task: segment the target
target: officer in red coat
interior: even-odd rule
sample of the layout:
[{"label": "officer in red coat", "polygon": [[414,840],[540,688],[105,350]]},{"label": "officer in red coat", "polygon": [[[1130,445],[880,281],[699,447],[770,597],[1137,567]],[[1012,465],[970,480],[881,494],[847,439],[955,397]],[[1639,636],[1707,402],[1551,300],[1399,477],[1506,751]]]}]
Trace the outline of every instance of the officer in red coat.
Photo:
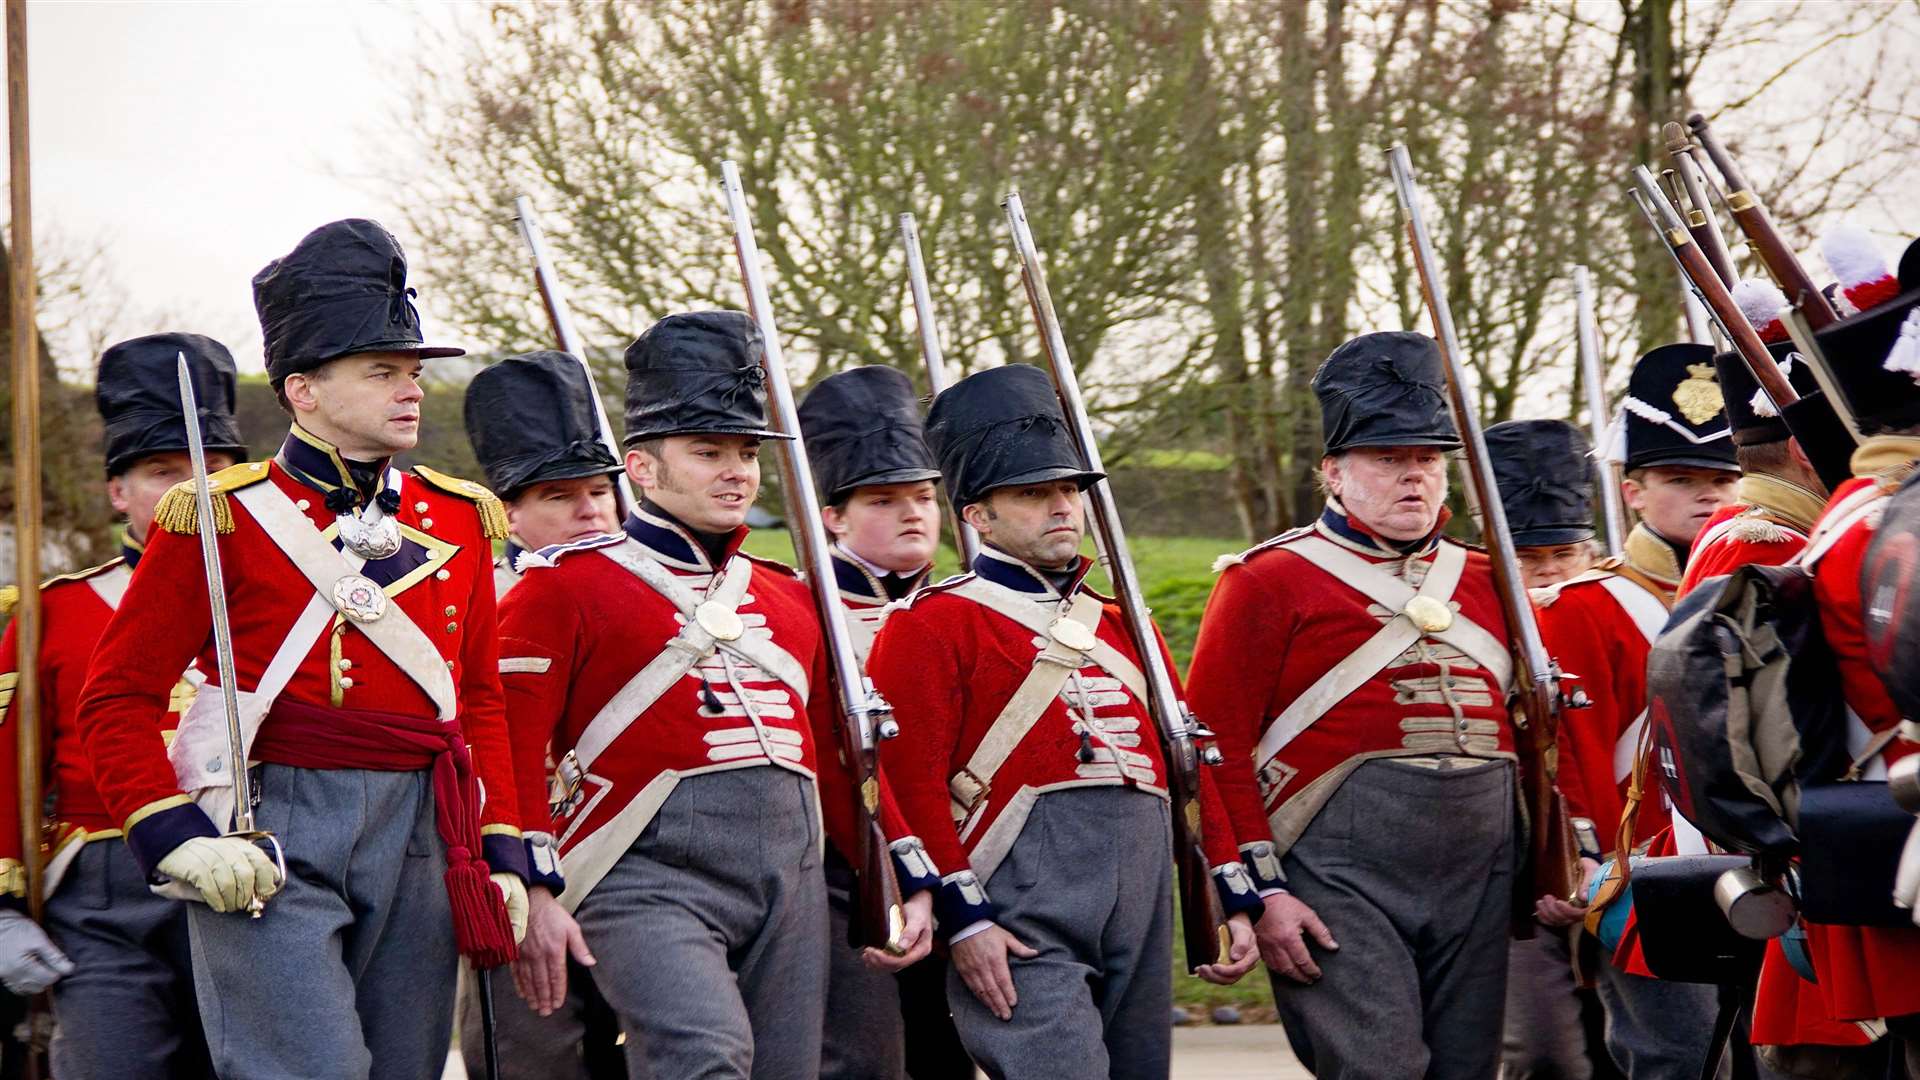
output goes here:
[{"label": "officer in red coat", "polygon": [[[937,396],[929,412],[927,435],[954,501],[983,543],[970,573],[923,589],[890,616],[875,642],[868,672],[901,717],[901,736],[882,747],[882,762],[905,817],[939,878],[937,930],[952,955],[947,998],[965,1048],[989,1075],[1014,1078],[1166,1077],[1170,1063],[1172,876],[1166,769],[1134,648],[1117,607],[1085,585],[1083,488],[1097,480],[1072,443],[1051,381],[1035,366],[1012,364],[972,374]],[[1231,983],[1255,962],[1248,913],[1259,905],[1207,776],[1201,792],[1202,830],[1233,940],[1228,956],[1201,976]]]},{"label": "officer in red coat", "polygon": [[1313,377],[1326,435],[1320,474],[1330,496],[1319,520],[1222,561],[1201,629],[1189,681],[1196,714],[1216,730],[1228,765],[1216,771],[1239,842],[1266,904],[1257,930],[1283,1024],[1299,1058],[1317,1076],[1485,1078],[1498,1070],[1513,890],[1522,856],[1516,817],[1518,787],[1508,698],[1513,676],[1507,633],[1486,555],[1444,538],[1447,452],[1461,446],[1445,402],[1439,348],[1423,334],[1392,332],[1365,334],[1336,348]]},{"label": "officer in red coat", "polygon": [[[145,550],[155,506],[168,489],[192,474],[178,386],[176,358],[184,353],[193,373],[210,468],[226,467],[246,455],[234,417],[235,364],[223,344],[199,335],[166,332],[117,343],[101,354],[95,396],[106,429],[107,496],[127,521],[120,559],[43,584],[43,634],[39,664],[42,705],[41,771],[49,814],[43,826],[45,933],[27,919],[17,792],[17,741],[0,738],[0,774],[9,786],[0,801],[0,880],[5,880],[5,906],[0,908],[0,977],[14,993],[33,994],[52,986],[55,1029],[50,1065],[57,1076],[79,1079],[204,1074],[210,1069],[195,998],[186,917],[179,904],[152,895],[121,834],[96,788],[79,729],[78,704],[95,648]],[[0,727],[15,683],[16,635],[11,624],[0,644]],[[195,681],[181,677],[170,691],[162,731],[170,731],[193,698]],[[0,606],[11,607],[11,589]]]},{"label": "officer in red coat", "polygon": [[[464,412],[468,437],[489,487],[505,504],[510,530],[504,552],[495,561],[496,592],[502,597],[521,580],[519,566],[547,547],[614,534],[618,520],[613,475],[623,468],[600,437],[588,374],[578,360],[562,352],[543,351],[506,358],[477,372],[466,389]],[[536,944],[523,949],[523,957],[539,954],[545,966],[537,968],[529,959],[514,966],[520,999],[496,994],[496,1032],[501,1080],[622,1080],[626,1075],[617,1020],[591,978],[592,956],[573,923],[546,888],[530,886],[528,935]],[[462,1000],[459,1030],[470,1080],[488,1080],[481,1047],[484,1034],[477,980],[468,981]],[[554,840],[544,800],[521,807],[523,826],[531,862],[550,861]]]},{"label": "officer in red coat", "polygon": [[[214,521],[200,521],[191,484],[174,487],[159,504],[146,555],[101,639],[78,712],[96,784],[142,870],[189,903],[198,999],[217,1073],[252,1078],[434,1075],[443,1067],[450,1036],[457,953],[487,967],[510,961],[525,917],[525,847],[519,832],[499,685],[490,547],[506,530],[499,503],[477,484],[390,463],[417,442],[422,360],[460,351],[425,346],[398,242],[375,222],[353,219],[322,226],[254,278],[270,379],[294,421],[276,456],[212,475]],[[276,833],[288,854],[285,883],[255,844],[231,835],[233,800],[224,695],[205,687],[169,744],[161,738],[177,673],[193,660],[204,676],[217,670],[199,531],[215,531],[225,574],[243,736],[258,827]],[[256,897],[267,899],[262,919],[242,913]]]},{"label": "officer in red coat", "polygon": [[[927,582],[941,532],[938,467],[924,440],[924,423],[911,381],[896,369],[868,365],[833,374],[811,387],[797,410],[820,495],[836,579],[862,666],[893,606]],[[912,1076],[917,1080],[948,1076],[972,1080],[973,1065],[959,1041],[945,999],[946,963],[933,955],[909,965],[876,949],[857,951],[844,947],[856,876],[845,855],[830,843],[825,856],[832,944],[821,1071],[823,1080]],[[911,902],[930,910],[932,894],[922,890]]]},{"label": "officer in red coat", "polygon": [[[627,349],[627,470],[643,497],[620,534],[543,548],[503,605],[501,670],[507,690],[521,803],[546,799],[545,760],[555,760],[562,801],[555,822],[559,860],[535,856],[534,885],[554,893],[595,959],[595,982],[621,1018],[629,1070],[636,1075],[813,1079],[818,1076],[828,953],[828,917],[820,850],[824,834],[851,851],[854,823],[849,781],[835,754],[837,724],[826,649],[809,590],[786,567],[741,553],[747,513],[759,489],[761,443],[786,437],[767,428],[760,332],[742,312],[710,311],[667,316]],[[521,964],[553,971],[560,945],[534,937]],[[909,953],[927,949],[925,922],[907,927]]]}]

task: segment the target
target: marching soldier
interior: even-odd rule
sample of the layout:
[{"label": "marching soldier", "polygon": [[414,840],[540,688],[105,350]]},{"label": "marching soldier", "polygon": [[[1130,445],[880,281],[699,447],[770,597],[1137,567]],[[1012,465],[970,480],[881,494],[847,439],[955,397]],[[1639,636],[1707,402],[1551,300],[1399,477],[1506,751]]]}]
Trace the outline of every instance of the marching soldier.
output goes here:
[{"label": "marching soldier", "polygon": [[[874,366],[846,370],[818,382],[799,405],[798,413],[830,535],[836,579],[862,666],[893,604],[909,596],[927,581],[940,537],[939,471],[924,439],[924,426],[911,382],[896,369]],[[839,848],[829,843],[824,856],[831,927],[831,948],[821,1071],[823,1080],[961,1075],[971,1078],[974,1069],[954,1031],[944,996],[945,963],[930,957],[909,967],[879,950],[846,949],[855,871]],[[932,894],[922,890],[911,901],[929,920]]]},{"label": "marching soldier", "polygon": [[[199,1003],[217,1073],[232,1078],[427,1076],[443,1069],[451,1029],[457,952],[486,968],[510,961],[525,918],[525,849],[517,825],[498,674],[490,548],[507,531],[499,503],[478,484],[390,463],[418,441],[421,361],[461,351],[424,345],[399,244],[375,222],[354,219],[321,226],[253,279],[270,379],[294,423],[274,459],[228,467],[212,477],[214,521],[198,520],[192,484],[174,487],[159,503],[147,551],[98,649],[78,711],[96,783],[143,873],[205,901],[188,905]],[[259,825],[284,843],[288,871],[277,893],[275,867],[249,839],[222,834],[231,826],[230,750],[221,693],[202,692],[169,745],[160,738],[177,672],[195,658],[203,675],[216,671],[213,625],[198,535],[213,528],[222,553],[246,753]],[[271,894],[264,918],[237,913]]]},{"label": "marching soldier", "polygon": [[[1166,1077],[1170,1052],[1171,855],[1165,768],[1134,648],[1117,608],[1085,586],[1083,487],[1096,480],[1070,440],[1055,392],[1042,370],[1016,363],[971,375],[937,396],[926,429],[952,497],[984,545],[969,574],[926,587],[890,616],[875,643],[868,670],[901,719],[902,734],[882,749],[883,764],[904,815],[940,876],[935,915],[952,957],[947,998],[967,1052],[994,1077]],[[1248,917],[1258,901],[1238,860],[1216,795],[1203,773],[1204,833],[1232,939],[1228,958],[1199,972],[1213,981],[1234,982],[1255,960]]]},{"label": "marching soldier", "polygon": [[[623,468],[600,437],[591,395],[595,392],[580,362],[565,353],[544,351],[509,357],[478,372],[467,386],[464,412],[468,436],[488,484],[505,505],[510,530],[504,553],[495,560],[496,593],[502,597],[520,580],[520,563],[554,557],[550,549],[615,533],[618,517],[613,475]],[[552,865],[554,843],[543,799],[520,807],[530,866],[528,944],[513,969],[522,1002],[495,995],[500,1074],[503,1080],[581,1080],[625,1077],[617,1019],[591,979],[592,954],[554,897],[554,880],[543,878],[539,868]],[[470,1078],[484,1080],[481,1044],[484,1034],[477,986],[470,982],[462,1001],[460,1031]],[[537,954],[557,968],[532,962]]]},{"label": "marching soldier", "polygon": [[[1799,558],[1813,575],[1821,629],[1838,665],[1841,696],[1859,724],[1850,733],[1848,753],[1864,755],[1881,738],[1891,739],[1864,763],[1863,778],[1883,778],[1885,766],[1915,750],[1915,743],[1890,737],[1902,716],[1870,664],[1861,593],[1861,568],[1887,498],[1920,462],[1920,338],[1920,274],[1906,272],[1920,263],[1910,251],[1902,263],[1901,294],[1817,332],[1819,344],[1830,360],[1839,392],[1866,436],[1851,459],[1854,478],[1835,489]],[[1762,973],[1755,1013],[1754,1041],[1768,1045],[1795,1041],[1794,1018],[1804,1015],[1798,998],[1814,995],[1826,1020],[1873,1025],[1884,1018],[1885,1028],[1903,1041],[1908,1072],[1920,1072],[1920,982],[1911,977],[1920,967],[1920,927],[1870,927],[1822,925],[1803,921],[1815,983],[1802,982],[1770,953]]]},{"label": "marching soldier", "polygon": [[[31,995],[53,985],[54,1036],[50,1063],[55,1075],[78,1079],[203,1075],[211,1070],[195,1000],[186,915],[177,903],[152,895],[118,828],[97,790],[79,728],[78,705],[94,650],[145,549],[156,504],[172,485],[192,476],[175,364],[184,353],[194,374],[209,468],[225,468],[246,455],[234,417],[235,365],[222,344],[200,335],[165,333],[120,342],[102,353],[95,396],[106,428],[107,495],[126,521],[121,558],[44,584],[44,640],[39,660],[44,699],[41,769],[48,775],[45,934],[16,907],[0,908],[0,975],[10,991]],[[9,904],[25,905],[17,793],[10,788],[0,800],[0,870]],[[170,733],[193,696],[193,681],[184,677],[172,686],[160,729]],[[0,738],[0,775],[16,780],[16,741]],[[10,625],[0,644],[0,666],[16,663],[15,630]],[[16,677],[10,670],[0,676],[0,725]]]},{"label": "marching soldier", "polygon": [[[738,311],[669,315],[627,349],[627,471],[644,495],[620,535],[550,548],[507,598],[502,615],[503,660],[522,803],[546,799],[544,760],[553,755],[566,793],[557,821],[561,865],[539,868],[596,958],[596,982],[621,1019],[629,1071],[655,1077],[812,1078],[818,1074],[828,951],[821,822],[843,850],[854,850],[851,789],[833,754],[816,749],[837,744],[826,648],[809,592],[786,567],[742,554],[746,515],[759,488],[761,443],[784,436],[768,429],[758,329]],[[560,961],[553,941],[533,939],[525,962],[554,968]]]},{"label": "marching soldier", "polygon": [[1510,920],[1518,865],[1516,753],[1507,702],[1514,671],[1488,557],[1445,538],[1446,453],[1462,446],[1444,398],[1442,359],[1434,341],[1418,333],[1365,334],[1336,348],[1313,377],[1326,435],[1320,474],[1329,496],[1320,519],[1218,563],[1221,572],[1202,622],[1189,680],[1196,712],[1216,730],[1228,766],[1216,770],[1238,838],[1266,910],[1256,929],[1287,1035],[1301,1061],[1317,1076],[1480,1078],[1495,1075],[1500,1054]]}]

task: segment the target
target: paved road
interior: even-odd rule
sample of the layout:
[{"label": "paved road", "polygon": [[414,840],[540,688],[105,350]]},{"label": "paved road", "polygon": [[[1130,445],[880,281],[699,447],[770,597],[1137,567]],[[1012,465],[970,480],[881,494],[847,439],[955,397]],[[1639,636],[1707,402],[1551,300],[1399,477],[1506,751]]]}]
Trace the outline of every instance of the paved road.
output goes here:
[{"label": "paved road", "polygon": [[[1294,1059],[1287,1046],[1282,1029],[1276,1024],[1220,1027],[1175,1028],[1172,1080],[1306,1080],[1310,1076]],[[449,1058],[444,1080],[466,1080],[458,1051]]]}]

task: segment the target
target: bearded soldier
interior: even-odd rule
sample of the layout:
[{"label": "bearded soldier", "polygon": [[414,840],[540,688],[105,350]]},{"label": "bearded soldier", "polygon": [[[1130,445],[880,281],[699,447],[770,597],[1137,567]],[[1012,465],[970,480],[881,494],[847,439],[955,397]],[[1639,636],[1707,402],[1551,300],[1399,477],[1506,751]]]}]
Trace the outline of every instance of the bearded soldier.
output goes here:
[{"label": "bearded soldier", "polygon": [[[1166,771],[1133,645],[1117,607],[1085,586],[1083,488],[1097,480],[1070,439],[1055,391],[1042,370],[1016,363],[975,373],[937,396],[926,429],[952,497],[984,545],[969,574],[923,589],[890,616],[875,642],[869,672],[901,718],[902,734],[882,749],[882,762],[913,834],[921,838],[941,884],[935,902],[939,933],[951,952],[948,999],[965,1048],[990,1075],[1001,1077],[1166,1077],[1170,1051],[1171,854]],[[1203,779],[1204,835],[1233,940],[1229,956],[1200,974],[1223,983],[1237,979],[1254,961],[1248,913],[1257,904],[1210,783]]]},{"label": "bearded soldier", "polygon": [[[895,601],[903,600],[927,581],[940,537],[939,472],[924,440],[923,423],[910,379],[891,367],[859,367],[830,376],[811,388],[797,410],[832,542],[833,568],[862,666]],[[839,848],[829,843],[825,855],[831,946],[821,1076],[827,1080],[900,1077],[912,1063],[915,1078],[948,1074],[972,1076],[972,1066],[954,1032],[944,997],[945,963],[929,958],[909,967],[879,950],[855,951],[845,946],[855,884],[853,868]],[[920,907],[919,921],[930,919],[933,880],[909,902]]]},{"label": "bearded soldier", "polygon": [[[594,958],[597,984],[621,1018],[629,1071],[655,1077],[817,1077],[828,950],[821,825],[843,851],[856,849],[850,784],[835,755],[818,747],[838,745],[826,648],[809,592],[787,567],[741,554],[746,516],[759,488],[761,442],[786,437],[767,428],[761,338],[746,314],[720,311],[671,315],[643,334],[627,351],[627,471],[644,495],[619,535],[547,548],[505,602],[502,655],[522,803],[545,799],[545,758],[554,757],[565,796],[557,819],[560,865],[536,868],[561,901],[555,926],[569,910]],[[531,941],[526,963],[557,965],[555,938]],[[925,952],[924,927],[908,926],[909,952]]]},{"label": "bearded soldier", "polygon": [[1462,445],[1444,401],[1442,358],[1434,340],[1413,332],[1364,334],[1334,350],[1313,377],[1326,439],[1320,474],[1329,496],[1320,519],[1218,563],[1221,573],[1203,618],[1190,677],[1195,712],[1216,730],[1227,764],[1216,771],[1242,851],[1265,900],[1257,930],[1283,1024],[1298,1057],[1317,1076],[1488,1078],[1498,1067],[1510,920],[1518,864],[1516,753],[1507,705],[1513,662],[1487,556],[1444,538],[1447,452]]},{"label": "bearded soldier", "polygon": [[[209,468],[223,468],[246,455],[234,417],[235,365],[225,346],[201,335],[164,333],[124,341],[107,349],[100,358],[95,397],[106,429],[107,492],[114,508],[127,518],[120,559],[43,584],[44,635],[39,667],[44,696],[41,770],[47,775],[46,934],[26,918],[17,793],[10,788],[0,803],[0,867],[9,906],[0,909],[0,966],[8,990],[31,995],[52,986],[56,1027],[50,1062],[56,1076],[115,1080],[206,1073],[209,1067],[194,991],[185,911],[178,904],[153,895],[122,838],[119,822],[102,802],[80,733],[78,705],[95,648],[145,550],[156,505],[171,486],[192,475],[177,376],[177,357],[185,354],[194,377]],[[0,647],[0,724],[15,680],[16,634],[10,625]],[[195,674],[173,685],[160,727],[169,733],[192,698]],[[17,781],[15,739],[0,739],[1,776]]]},{"label": "bearded soldier", "polygon": [[[491,489],[505,504],[510,530],[505,550],[495,561],[496,592],[503,597],[519,581],[521,563],[551,561],[539,552],[615,533],[618,518],[613,477],[622,467],[600,438],[590,382],[581,362],[564,353],[545,351],[507,358],[478,372],[466,388],[465,417],[468,436]],[[523,1003],[496,996],[497,1036],[502,1080],[566,1080],[626,1076],[617,1042],[619,1024],[590,977],[593,956],[554,897],[558,878],[540,873],[555,862],[545,798],[520,808],[530,861],[528,946],[513,969]],[[469,1075],[475,1080],[485,1076],[480,1047],[484,1034],[477,987],[470,983],[462,1005],[460,1029]]]},{"label": "bearded soldier", "polygon": [[[422,360],[461,351],[424,345],[399,243],[374,221],[346,220],[320,227],[254,277],[269,377],[294,423],[274,459],[228,467],[212,477],[214,521],[199,521],[192,484],[174,487],[160,502],[146,555],[104,633],[78,710],[95,780],[143,873],[205,901],[188,905],[199,1002],[217,1073],[228,1078],[435,1076],[444,1066],[452,1018],[457,951],[486,967],[510,961],[525,917],[525,848],[518,829],[498,673],[490,542],[506,533],[501,505],[479,485],[390,461],[417,443]],[[249,839],[226,835],[233,811],[226,718],[220,692],[202,692],[169,746],[160,737],[178,671],[195,659],[203,675],[218,670],[199,531],[215,530],[222,557],[245,744],[259,824],[285,844],[289,873],[277,894],[275,866]],[[263,918],[236,913],[273,893]]]}]

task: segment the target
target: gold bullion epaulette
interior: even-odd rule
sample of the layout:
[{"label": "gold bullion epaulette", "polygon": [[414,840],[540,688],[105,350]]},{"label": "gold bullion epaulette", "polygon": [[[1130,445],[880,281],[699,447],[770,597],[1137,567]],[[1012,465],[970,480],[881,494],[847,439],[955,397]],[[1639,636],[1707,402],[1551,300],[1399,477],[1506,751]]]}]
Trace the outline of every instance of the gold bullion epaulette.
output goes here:
[{"label": "gold bullion epaulette", "polygon": [[[43,581],[40,587],[41,593],[61,583],[83,581],[119,566],[125,560],[116,558],[100,565],[69,573],[54,576]],[[0,588],[0,619],[9,616],[18,604],[20,592],[17,586],[9,585]]]},{"label": "gold bullion epaulette", "polygon": [[[210,474],[208,479],[216,533],[227,534],[235,530],[227,493],[266,479],[268,475],[268,464],[265,460],[238,464]],[[194,481],[188,480],[176,484],[163,495],[156,507],[155,522],[161,529],[178,534],[193,535],[199,532],[198,512]]]},{"label": "gold bullion epaulette", "polygon": [[444,492],[473,502],[478,510],[484,534],[488,539],[506,539],[510,531],[506,510],[499,498],[485,486],[474,481],[453,477],[422,465],[414,465],[413,473],[430,485]]}]

